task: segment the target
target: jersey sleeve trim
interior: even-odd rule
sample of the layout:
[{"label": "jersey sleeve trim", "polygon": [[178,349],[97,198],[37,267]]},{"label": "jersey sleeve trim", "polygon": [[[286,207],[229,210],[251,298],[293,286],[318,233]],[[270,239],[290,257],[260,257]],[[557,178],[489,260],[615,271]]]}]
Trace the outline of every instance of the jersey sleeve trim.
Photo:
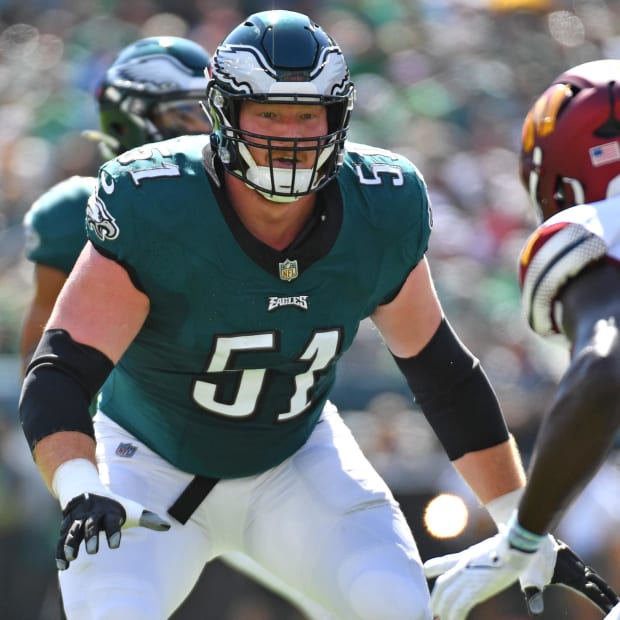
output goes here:
[{"label": "jersey sleeve trim", "polygon": [[145,294],[147,294],[135,269],[125,261],[121,260],[111,252],[99,246],[91,241],[92,244],[95,250],[105,258],[112,260],[121,266],[127,273],[129,278],[136,289]]}]

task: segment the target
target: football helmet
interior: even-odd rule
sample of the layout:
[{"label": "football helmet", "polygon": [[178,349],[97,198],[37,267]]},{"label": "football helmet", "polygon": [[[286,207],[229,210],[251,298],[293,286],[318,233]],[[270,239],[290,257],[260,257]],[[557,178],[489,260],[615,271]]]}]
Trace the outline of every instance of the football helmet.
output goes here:
[{"label": "football helmet", "polygon": [[[287,10],[273,10],[253,14],[231,32],[218,47],[214,55],[206,99],[213,130],[210,143],[227,171],[274,202],[292,202],[300,196],[317,191],[335,176],[342,165],[344,148],[355,91],[345,59],[339,46],[324,30],[305,15]],[[240,107],[244,101],[326,106],[328,133],[314,137],[290,138],[263,135],[241,130],[239,123]],[[290,151],[293,164],[290,168],[278,168],[274,164],[275,141],[279,152]],[[299,151],[315,152],[313,168],[302,168],[295,165]],[[247,147],[267,150],[269,166],[258,166]]]},{"label": "football helmet", "polygon": [[209,54],[197,43],[180,37],[162,36],[142,39],[124,48],[106,73],[96,92],[99,108],[102,134],[90,133],[101,141],[104,153],[108,158],[129,149],[151,142],[186,134],[202,133],[209,134],[211,127],[199,103],[204,96],[207,83],[204,70],[210,67],[211,60]]},{"label": "football helmet", "polygon": [[545,220],[559,211],[575,205],[601,200],[620,191],[620,60],[595,60],[576,66],[557,77],[552,84],[536,101],[523,124],[519,167],[521,180],[527,191],[533,205]]}]

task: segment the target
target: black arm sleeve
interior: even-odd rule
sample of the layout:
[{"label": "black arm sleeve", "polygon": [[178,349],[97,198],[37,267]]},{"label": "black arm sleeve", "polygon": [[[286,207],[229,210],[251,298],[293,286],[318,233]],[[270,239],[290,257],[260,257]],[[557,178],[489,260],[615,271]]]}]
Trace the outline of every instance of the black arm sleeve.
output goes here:
[{"label": "black arm sleeve", "polygon": [[502,443],[508,439],[508,431],[496,396],[479,362],[459,339],[445,317],[426,347],[416,356],[409,358],[393,357],[404,375],[415,398],[451,460],[455,460],[466,453],[483,449]]},{"label": "black arm sleeve", "polygon": [[58,329],[44,331],[27,371],[20,398],[19,410],[23,431],[32,451],[37,442],[46,436],[61,431],[77,431],[95,437],[89,410],[90,403],[113,368],[113,363],[109,358],[95,348],[75,342],[66,331]]}]

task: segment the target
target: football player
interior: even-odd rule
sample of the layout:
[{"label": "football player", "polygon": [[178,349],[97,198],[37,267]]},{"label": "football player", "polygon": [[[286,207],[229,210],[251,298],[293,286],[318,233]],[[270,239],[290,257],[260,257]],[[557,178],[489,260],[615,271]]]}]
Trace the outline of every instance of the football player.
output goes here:
[{"label": "football player", "polygon": [[[172,613],[190,592],[207,561],[226,553],[242,553],[336,617],[348,620],[431,620],[430,597],[416,543],[393,494],[370,465],[329,399],[339,358],[350,345],[363,318],[371,316],[452,462],[499,523],[505,520],[525,479],[518,453],[481,365],[454,333],[437,298],[426,256],[432,221],[426,185],[415,165],[396,153],[345,141],[355,92],[341,48],[321,27],[301,13],[275,10],[251,15],[228,35],[214,54],[205,102],[214,129],[209,136],[182,136],[126,152],[103,165],[87,209],[88,241],[58,299],[28,369],[20,401],[23,429],[42,476],[64,511],[56,560],[68,618],[164,619]],[[539,573],[556,562],[555,540],[547,536],[534,564]],[[88,403],[101,390],[95,420],[88,415]]]},{"label": "football player", "polygon": [[[210,56],[198,43],[179,37],[149,37],[131,44],[122,50],[105,74],[96,94],[100,115],[101,131],[86,131],[87,136],[98,141],[104,158],[108,159],[134,147],[182,134],[209,133],[210,126],[199,105],[206,85],[204,68],[210,66]],[[58,295],[80,252],[86,241],[85,220],[86,203],[96,184],[96,177],[73,176],[52,187],[35,202],[25,216],[26,257],[35,264],[34,278],[35,282],[34,294],[22,327],[21,342],[22,367],[25,371]]]},{"label": "football player", "polygon": [[[145,38],[129,45],[121,51],[105,74],[96,92],[102,131],[87,131],[86,136],[97,141],[104,158],[108,159],[144,144],[181,135],[208,134],[211,126],[198,102],[204,97],[207,81],[205,70],[209,70],[211,62],[209,54],[198,44],[186,38],[163,36]],[[96,184],[96,178],[74,176],[54,186],[39,198],[27,213],[24,222],[26,238],[26,257],[35,264],[35,285],[33,298],[24,320],[21,343],[22,365],[25,371],[60,291],[86,241],[85,219],[86,203]],[[305,612],[311,619],[328,620],[330,616],[300,594],[289,590],[287,586],[242,554],[234,553],[222,558],[225,562],[287,599]]]},{"label": "football player", "polygon": [[[570,347],[570,361],[542,422],[526,489],[508,526],[489,539],[462,552],[430,560],[425,565],[428,577],[439,575],[432,594],[434,613],[442,620],[463,620],[473,606],[512,584],[535,560],[536,551],[573,501],[598,470],[613,444],[620,426],[620,60],[600,60],[579,65],[558,76],[532,107],[523,126],[519,176],[543,221],[524,246],[520,256],[520,283],[525,314],[532,329],[543,337],[558,337]],[[589,595],[595,595],[602,610],[609,611],[618,598],[598,576],[590,585]],[[540,594],[532,590],[529,597],[534,608],[541,610]],[[618,605],[608,618],[620,618]]]}]

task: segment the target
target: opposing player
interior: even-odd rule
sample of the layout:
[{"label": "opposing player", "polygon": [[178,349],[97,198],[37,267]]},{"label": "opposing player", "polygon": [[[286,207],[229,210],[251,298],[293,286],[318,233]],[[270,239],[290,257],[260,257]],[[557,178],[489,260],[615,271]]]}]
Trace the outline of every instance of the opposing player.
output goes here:
[{"label": "opposing player", "polygon": [[[520,255],[520,281],[525,312],[532,329],[544,337],[560,334],[570,347],[570,363],[559,384],[540,431],[526,489],[508,527],[495,536],[458,554],[430,560],[425,565],[428,576],[439,575],[432,596],[434,613],[442,620],[463,620],[472,607],[513,583],[533,562],[535,551],[603,462],[615,440],[620,423],[620,60],[601,60],[578,65],[559,76],[534,104],[523,125],[520,174],[531,200],[544,220],[527,242]],[[599,577],[589,592],[600,591],[599,607],[608,612],[618,598]],[[620,605],[607,618],[620,618]]]},{"label": "opposing player", "polygon": [[[345,142],[355,90],[340,48],[321,27],[295,11],[269,11],[252,15],[230,33],[215,53],[206,99],[213,127],[209,142],[202,136],[176,138],[127,152],[102,166],[87,212],[88,242],[60,295],[28,369],[20,403],[23,428],[43,478],[64,509],[57,559],[68,618],[167,618],[185,599],[209,559],[239,551],[337,617],[349,620],[430,620],[429,595],[415,541],[391,492],[368,463],[329,399],[338,360],[353,340],[361,319],[371,316],[457,469],[501,523],[525,479],[517,451],[506,428],[497,399],[478,361],[457,338],[440,308],[425,255],[432,224],[425,183],[416,168],[399,154]],[[548,536],[535,568],[555,564],[555,542]],[[88,402],[100,388],[99,410],[92,422]]]}]

